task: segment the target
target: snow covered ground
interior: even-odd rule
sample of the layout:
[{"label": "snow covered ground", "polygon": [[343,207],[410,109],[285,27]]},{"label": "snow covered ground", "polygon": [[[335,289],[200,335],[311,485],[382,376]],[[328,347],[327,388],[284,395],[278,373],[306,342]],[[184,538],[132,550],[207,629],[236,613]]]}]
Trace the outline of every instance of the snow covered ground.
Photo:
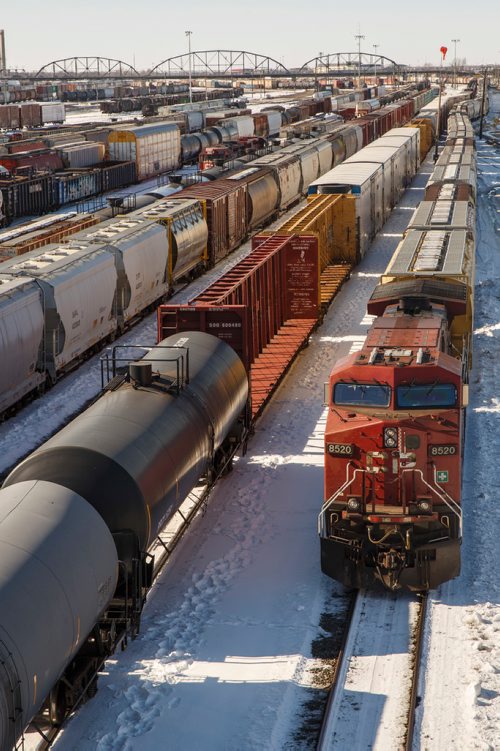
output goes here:
[{"label": "snow covered ground", "polygon": [[[142,633],[126,652],[110,663],[100,682],[99,697],[81,710],[55,745],[59,749],[137,750],[168,749],[289,749],[314,747],[314,735],[307,727],[317,721],[318,708],[311,705],[325,694],[316,681],[317,662],[311,646],[325,634],[325,615],[340,618],[346,604],[340,586],[320,575],[316,519],[322,496],[324,410],[322,406],[323,386],[334,359],[360,347],[372,318],[365,315],[366,303],[417,203],[432,167],[429,161],[410,189],[341,293],[321,327],[260,420],[246,456],[237,462],[232,475],[217,486],[204,517],[190,530],[156,584],[144,613]],[[400,642],[398,652],[408,648]]]},{"label": "snow covered ground", "polygon": [[357,599],[344,657],[348,662],[345,679],[335,693],[335,698],[329,711],[327,728],[323,730],[325,741],[320,747],[330,750],[356,749],[403,749],[405,745],[414,657],[413,648],[420,608],[417,597],[406,592],[388,593],[373,590],[360,593]]},{"label": "snow covered ground", "polygon": [[[85,124],[90,122],[106,124],[118,123],[124,120],[142,120],[143,116],[140,110],[118,113],[102,113],[100,107],[100,102],[87,102],[75,104],[66,104],[66,110],[65,125]],[[291,106],[290,96],[301,98],[306,95],[305,90],[275,89],[267,92],[257,91],[245,93],[245,97],[253,112],[259,112],[262,108],[272,105],[274,100],[282,100],[287,106]],[[193,91],[204,91],[204,89],[193,87]],[[221,100],[220,110],[225,106]],[[239,113],[235,107],[235,116]],[[308,93],[313,94],[312,90]]]},{"label": "snow covered ground", "polygon": [[[495,751],[500,748],[500,507],[499,499],[500,473],[499,451],[500,441],[500,404],[498,363],[500,356],[500,150],[478,139],[477,152],[479,169],[474,350],[474,365],[471,380],[471,398],[468,410],[463,486],[464,521],[461,576],[432,592],[429,606],[431,613],[427,636],[427,666],[422,687],[424,699],[420,714],[420,749],[477,749],[481,751]],[[500,115],[500,93],[490,99],[490,120]]]},{"label": "snow covered ground", "polygon": [[[149,596],[139,638],[107,665],[97,697],[80,711],[54,745],[61,751],[149,751],[167,749],[246,751],[313,748],[319,701],[323,696],[314,644],[328,637],[346,606],[341,587],[320,574],[316,519],[322,496],[323,435],[325,415],[322,405],[323,387],[334,359],[360,347],[372,318],[364,314],[367,300],[419,201],[432,164],[429,160],[414,181],[361,264],[341,292],[307,350],[299,358],[258,424],[247,455],[236,462],[234,472],[216,487],[207,509],[183,540]],[[498,571],[500,567],[500,512],[495,489],[499,485],[498,440],[499,399],[496,379],[500,310],[498,250],[500,174],[500,153],[484,143],[477,146],[480,169],[475,350],[464,474],[464,536],[462,576],[431,594],[425,671],[415,748],[430,751],[500,749],[500,617]],[[95,360],[61,382],[46,399],[32,405],[0,428],[1,467],[6,468],[54,425],[55,415],[67,417],[99,388],[98,371]],[[373,643],[364,642],[365,659],[358,662],[355,689],[377,698],[382,730],[374,739],[374,727],[362,722],[356,736],[340,740],[335,749],[394,749],[395,719],[388,712],[393,681],[384,677],[373,687],[368,680],[378,645],[375,631]],[[129,334],[129,341],[154,341],[154,317]],[[407,649],[408,631],[399,623],[392,645],[397,658]],[[500,110],[500,96],[493,97],[492,110]],[[384,618],[379,630],[390,628]]]}]

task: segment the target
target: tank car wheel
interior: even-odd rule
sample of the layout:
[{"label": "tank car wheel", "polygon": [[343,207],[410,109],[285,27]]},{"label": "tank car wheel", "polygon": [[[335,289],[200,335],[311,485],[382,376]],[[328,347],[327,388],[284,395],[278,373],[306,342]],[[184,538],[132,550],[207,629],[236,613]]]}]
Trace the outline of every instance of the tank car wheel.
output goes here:
[{"label": "tank car wheel", "polygon": [[85,696],[86,700],[92,699],[97,693],[98,689],[98,678],[96,675],[92,680],[88,687],[86,691],[86,695]]},{"label": "tank car wheel", "polygon": [[227,461],[227,462],[222,472],[223,477],[224,476],[230,474],[233,470],[233,460],[232,458]]},{"label": "tank car wheel", "polygon": [[49,695],[49,717],[51,725],[57,727],[61,725],[64,720],[66,712],[66,703],[65,688],[62,682],[59,682],[51,691]]}]

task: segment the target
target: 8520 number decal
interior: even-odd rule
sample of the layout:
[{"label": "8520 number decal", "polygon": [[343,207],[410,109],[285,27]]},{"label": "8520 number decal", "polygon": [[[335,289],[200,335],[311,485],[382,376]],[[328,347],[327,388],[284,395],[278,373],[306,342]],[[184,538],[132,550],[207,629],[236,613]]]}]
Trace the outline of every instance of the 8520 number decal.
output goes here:
[{"label": "8520 number decal", "polygon": [[457,454],[457,445],[443,444],[445,445],[429,445],[429,456],[453,456]]},{"label": "8520 number decal", "polygon": [[340,456],[349,457],[353,456],[354,446],[351,444],[327,443],[327,450],[330,455],[336,456]]}]

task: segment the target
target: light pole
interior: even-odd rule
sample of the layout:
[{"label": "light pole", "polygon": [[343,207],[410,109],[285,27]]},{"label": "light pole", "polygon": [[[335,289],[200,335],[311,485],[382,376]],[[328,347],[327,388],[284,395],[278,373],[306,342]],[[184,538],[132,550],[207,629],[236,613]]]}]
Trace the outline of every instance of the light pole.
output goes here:
[{"label": "light pole", "polygon": [[355,39],[357,39],[358,43],[358,88],[361,88],[361,40],[366,38],[364,37],[366,36],[359,34],[355,35]]},{"label": "light pole", "polygon": [[378,44],[374,44],[372,45],[375,51],[375,80],[374,85],[377,86],[377,49],[378,49],[380,45]]},{"label": "light pole", "polygon": [[433,158],[435,164],[438,157],[438,147],[440,135],[441,123],[441,101],[442,85],[443,77],[442,73],[443,69],[443,63],[447,50],[443,45],[440,49],[441,55],[440,66],[439,89],[438,107],[437,114],[436,136],[434,153]]},{"label": "light pole", "polygon": [[318,53],[318,57],[316,63],[315,76],[316,74],[316,91],[319,92],[320,86],[318,76],[318,69],[320,69],[321,65],[321,59],[323,54],[321,51]]},{"label": "light pole", "polygon": [[457,58],[456,47],[458,42],[460,42],[460,39],[453,39],[451,40],[454,44],[454,88],[457,88]]},{"label": "light pole", "polygon": [[192,90],[191,67],[191,39],[192,31],[186,30],[185,34],[188,38],[188,43],[189,65],[189,101],[192,105]]}]

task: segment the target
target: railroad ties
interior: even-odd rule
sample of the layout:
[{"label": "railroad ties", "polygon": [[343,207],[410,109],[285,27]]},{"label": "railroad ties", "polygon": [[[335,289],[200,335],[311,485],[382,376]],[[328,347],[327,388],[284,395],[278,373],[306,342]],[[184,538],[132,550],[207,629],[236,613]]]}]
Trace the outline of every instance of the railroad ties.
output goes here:
[{"label": "railroad ties", "polygon": [[326,310],[339,291],[343,284],[349,279],[352,268],[351,264],[335,264],[327,266],[322,272],[320,279],[320,298],[322,308]]}]

